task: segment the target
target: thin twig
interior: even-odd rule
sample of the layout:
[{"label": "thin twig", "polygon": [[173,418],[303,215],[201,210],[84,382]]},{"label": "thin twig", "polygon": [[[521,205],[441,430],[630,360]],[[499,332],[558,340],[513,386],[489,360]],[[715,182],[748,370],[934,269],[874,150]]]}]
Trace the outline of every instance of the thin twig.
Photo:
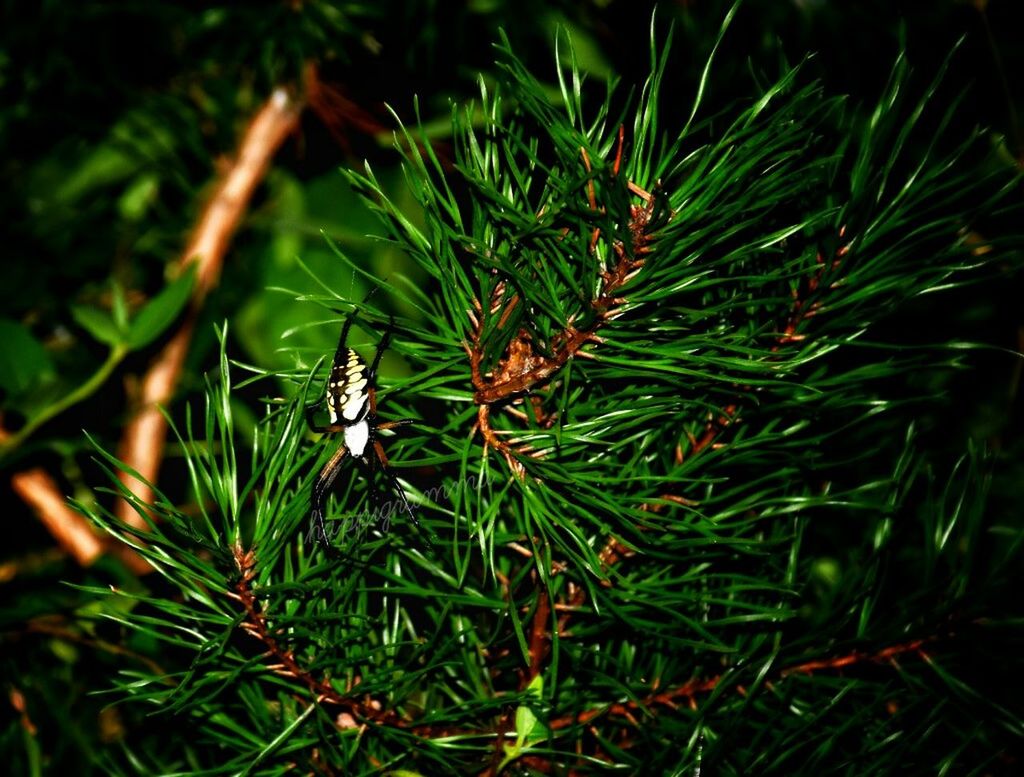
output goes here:
[{"label": "thin twig", "polygon": [[255,575],[255,557],[251,550],[247,552],[236,546],[235,551],[235,558],[241,577],[234,587],[237,600],[241,602],[246,612],[246,620],[243,624],[243,629],[263,643],[277,663],[270,668],[303,684],[313,693],[318,702],[336,705],[352,713],[357,711],[358,705],[354,700],[339,693],[328,680],[317,678],[298,664],[292,651],[282,646],[272,632],[266,617],[250,585]]},{"label": "thin twig", "polygon": [[103,544],[86,519],[69,506],[53,478],[42,467],[16,473],[11,479],[12,488],[19,497],[30,506],[53,537],[81,566],[90,566],[103,551]]},{"label": "thin twig", "polygon": [[[119,452],[120,459],[141,475],[141,481],[123,474],[121,479],[142,504],[152,503],[154,495],[147,483],[155,483],[160,468],[168,426],[158,406],[167,403],[174,394],[192,338],[198,314],[206,294],[216,285],[231,238],[245,213],[252,196],[264,176],[272,158],[283,142],[297,127],[301,106],[279,87],[251,120],[240,144],[236,159],[224,173],[213,195],[205,207],[179,263],[181,270],[194,262],[198,267],[192,303],[183,323],[155,358],[142,381],[136,410],[123,431]],[[122,499],[117,508],[119,518],[132,526],[144,530],[145,523],[128,502]]]},{"label": "thin twig", "polygon": [[352,150],[350,135],[355,132],[374,137],[389,132],[390,128],[371,112],[354,101],[343,86],[326,82],[321,79],[317,63],[309,62],[304,70],[303,77],[306,101],[310,107],[346,154],[350,154]]},{"label": "thin twig", "polygon": [[[657,693],[653,693],[641,700],[632,700],[557,718],[549,722],[550,729],[556,730],[579,724],[585,724],[600,716],[631,718],[637,712],[653,712],[652,707],[663,706],[675,709],[682,700],[693,703],[696,697],[711,692],[720,684],[725,675],[719,675],[709,678],[695,678],[680,686]],[[857,651],[830,658],[805,662],[782,669],[775,674],[780,681],[795,674],[809,675],[822,671],[837,670],[856,665],[889,661],[900,655],[915,653],[925,658],[924,645],[933,640],[924,638],[884,648],[873,653]],[[745,693],[744,689],[738,686],[736,692]]]},{"label": "thin twig", "polygon": [[523,678],[522,688],[526,688],[532,680],[540,674],[543,662],[547,655],[550,645],[549,622],[551,613],[548,594],[542,583],[538,582],[539,591],[537,597],[537,603],[533,618],[529,648],[530,662],[529,675]]},{"label": "thin twig", "polygon": [[27,632],[50,636],[68,642],[78,643],[97,650],[136,661],[144,665],[156,676],[171,684],[176,684],[158,663],[152,659],[118,644],[74,630],[66,619],[59,615],[51,615],[31,619],[24,625]]}]

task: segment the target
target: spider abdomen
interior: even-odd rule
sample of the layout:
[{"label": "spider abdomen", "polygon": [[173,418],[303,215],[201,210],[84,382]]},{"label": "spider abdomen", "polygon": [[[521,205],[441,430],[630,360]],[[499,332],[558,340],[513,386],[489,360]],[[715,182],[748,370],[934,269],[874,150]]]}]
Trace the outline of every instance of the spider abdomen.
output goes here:
[{"label": "spider abdomen", "polygon": [[333,365],[326,393],[327,405],[332,425],[342,422],[354,422],[363,416],[368,402],[368,379],[366,363],[354,350],[345,348],[338,354]]},{"label": "spider abdomen", "polygon": [[367,446],[370,438],[370,432],[369,423],[364,419],[344,427],[344,437],[346,447],[350,455],[357,458],[365,455]]}]

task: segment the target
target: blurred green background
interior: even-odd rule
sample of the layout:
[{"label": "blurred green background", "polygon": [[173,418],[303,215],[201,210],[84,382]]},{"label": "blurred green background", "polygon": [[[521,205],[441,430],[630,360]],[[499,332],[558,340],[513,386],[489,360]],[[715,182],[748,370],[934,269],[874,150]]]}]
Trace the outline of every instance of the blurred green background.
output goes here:
[{"label": "blurred green background", "polygon": [[[379,276],[426,283],[400,253],[370,236],[380,228],[337,171],[367,160],[392,199],[416,218],[393,143],[394,117],[423,124],[444,157],[452,102],[471,100],[494,76],[493,44],[503,29],[517,54],[539,77],[553,82],[556,32],[569,30],[580,66],[599,87],[610,77],[635,85],[647,75],[651,23],[676,35],[669,71],[675,84],[696,84],[730,3],[679,0],[673,3],[472,0],[459,3],[387,1],[375,4],[337,2],[4,2],[0,40],[0,143],[3,276],[0,285],[0,405],[6,442],[0,442],[0,490],[8,532],[0,558],[0,673],[0,744],[19,771],[96,770],[103,749],[148,723],[105,708],[105,678],[132,653],[148,655],[150,645],[113,643],[88,617],[90,604],[65,583],[129,584],[132,574],[110,557],[85,570],[65,555],[9,483],[14,472],[44,468],[66,493],[88,502],[99,476],[83,428],[109,449],[116,448],[136,382],[177,325],[186,287],[170,285],[184,246],[220,171],[229,163],[248,120],[278,85],[288,86],[301,98],[311,64],[340,101],[331,121],[309,109],[275,158],[230,245],[218,285],[205,301],[170,414],[178,419],[202,395],[204,371],[215,365],[215,324],[228,320],[230,355],[265,369],[308,365],[333,348],[336,330],[323,309],[295,298],[319,290],[313,275],[345,298],[361,298],[369,289],[329,246],[325,235],[359,265]],[[709,89],[709,114],[749,91],[759,74],[813,55],[808,65],[832,93],[848,93],[853,108],[876,100],[901,49],[924,80],[930,79],[962,37],[943,90],[948,100],[964,94],[950,137],[985,126],[1010,167],[1024,160],[1021,4],[1015,1],[830,3],[813,0],[744,2],[718,54]],[[995,346],[974,370],[934,389],[949,392],[949,413],[926,430],[935,447],[966,434],[1003,452],[992,509],[1014,511],[1017,483],[1024,482],[1019,394],[1020,363],[1003,351],[1022,348],[1024,329],[1019,280],[960,291],[935,332],[904,331],[913,341],[974,340]],[[134,321],[151,304],[148,329],[103,372],[110,353],[104,330],[122,309]],[[180,458],[170,442],[160,484],[172,495],[185,497]],[[265,386],[240,392],[238,414],[256,414]],[[691,92],[664,106],[686,117]],[[42,416],[46,421],[12,445],[10,436]],[[404,365],[389,353],[383,370],[397,376]],[[82,400],[53,413],[69,395]]]}]

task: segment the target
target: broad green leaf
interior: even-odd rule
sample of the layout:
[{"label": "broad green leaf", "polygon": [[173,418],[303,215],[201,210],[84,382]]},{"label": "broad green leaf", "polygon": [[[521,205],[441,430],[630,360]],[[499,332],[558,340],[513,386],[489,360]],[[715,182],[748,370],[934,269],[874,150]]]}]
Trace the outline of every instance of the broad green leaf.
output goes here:
[{"label": "broad green leaf", "polygon": [[11,394],[20,394],[33,387],[45,376],[52,373],[53,369],[49,354],[41,343],[35,339],[26,327],[18,322],[8,319],[0,319],[0,389]]},{"label": "broad green leaf", "polygon": [[70,206],[80,201],[101,187],[121,181],[137,169],[138,163],[120,147],[114,144],[104,144],[97,147],[81,161],[79,165],[66,177],[61,186],[54,191],[53,200]]},{"label": "broad green leaf", "polygon": [[97,341],[112,346],[119,344],[124,341],[124,333],[120,331],[113,318],[105,311],[89,306],[71,305],[71,314],[75,321]]},{"label": "broad green leaf", "polygon": [[127,339],[128,346],[134,350],[146,346],[163,333],[177,317],[189,300],[195,277],[195,266],[191,265],[189,269],[151,300],[130,324]]}]

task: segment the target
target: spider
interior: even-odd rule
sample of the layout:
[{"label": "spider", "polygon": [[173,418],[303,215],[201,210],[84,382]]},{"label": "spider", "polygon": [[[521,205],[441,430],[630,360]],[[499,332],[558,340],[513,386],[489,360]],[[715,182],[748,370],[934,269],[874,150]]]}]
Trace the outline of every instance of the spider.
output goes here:
[{"label": "spider", "polygon": [[[398,498],[400,506],[418,529],[419,523],[402,487],[391,469],[378,436],[379,431],[411,424],[414,419],[403,419],[381,422],[376,413],[376,377],[381,357],[389,343],[394,323],[392,317],[379,342],[373,361],[369,368],[357,352],[347,346],[347,338],[355,317],[352,313],[344,323],[323,399],[306,408],[306,420],[311,430],[321,433],[342,433],[344,442],[323,467],[313,484],[311,499],[311,519],[319,540],[326,551],[333,548],[326,526],[324,512],[327,493],[339,473],[346,458],[352,458],[361,466],[367,479],[372,507],[381,507],[380,494],[372,489],[373,470],[377,466]],[[318,410],[326,405],[329,422],[326,426],[317,425],[314,418]]]}]

